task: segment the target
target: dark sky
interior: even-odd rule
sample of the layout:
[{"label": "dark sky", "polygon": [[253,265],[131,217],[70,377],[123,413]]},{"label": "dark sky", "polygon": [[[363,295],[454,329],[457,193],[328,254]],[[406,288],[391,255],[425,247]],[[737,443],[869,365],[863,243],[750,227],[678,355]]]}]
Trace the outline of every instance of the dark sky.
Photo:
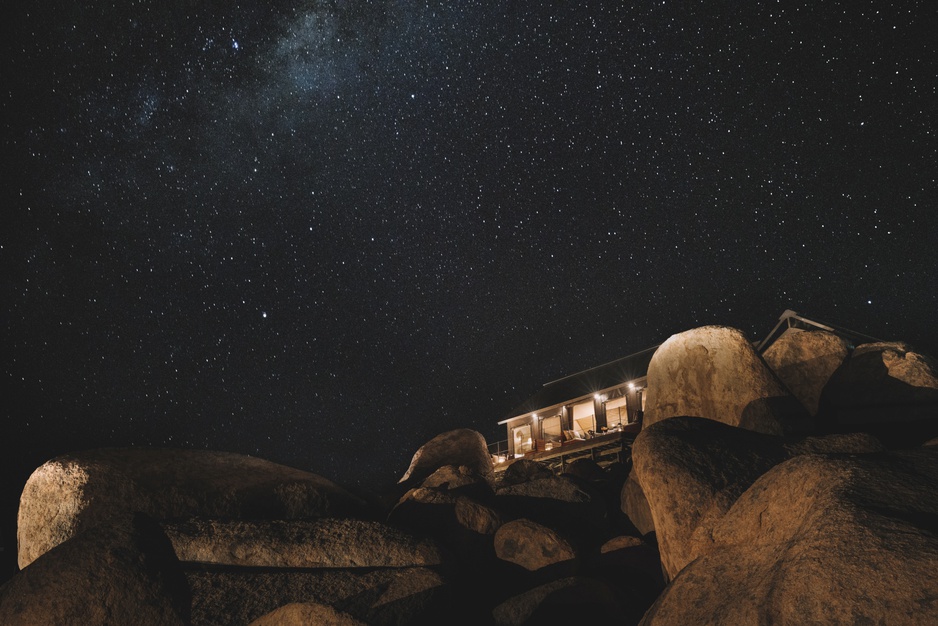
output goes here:
[{"label": "dark sky", "polygon": [[938,44],[935,2],[579,2],[289,2],[48,0],[9,10],[2,44],[3,204],[2,277],[4,455],[30,465],[67,450],[108,445],[165,445],[234,450],[292,464],[348,484],[394,482],[419,444],[454,427],[475,427],[491,440],[505,436],[494,424],[545,381],[655,345],[674,332],[710,323],[730,324],[761,338],[785,308],[881,337],[938,347]]}]

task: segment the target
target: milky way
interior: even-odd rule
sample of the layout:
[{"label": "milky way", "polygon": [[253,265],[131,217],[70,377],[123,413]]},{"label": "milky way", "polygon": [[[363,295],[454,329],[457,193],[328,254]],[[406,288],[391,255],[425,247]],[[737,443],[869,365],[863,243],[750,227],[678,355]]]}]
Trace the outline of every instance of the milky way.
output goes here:
[{"label": "milky way", "polygon": [[543,2],[144,2],[44,2],[13,12],[3,54],[7,221],[2,233],[6,441],[24,467],[70,449],[111,445],[172,445],[240,451],[305,468],[344,482],[393,482],[421,442],[451,427],[476,427],[491,439],[505,437],[494,424],[545,381],[652,346],[674,332],[709,323],[731,324],[758,338],[786,308],[882,337],[938,347],[936,194],[938,65],[932,2],[830,2],[808,8],[788,3],[582,2],[575,7]]}]

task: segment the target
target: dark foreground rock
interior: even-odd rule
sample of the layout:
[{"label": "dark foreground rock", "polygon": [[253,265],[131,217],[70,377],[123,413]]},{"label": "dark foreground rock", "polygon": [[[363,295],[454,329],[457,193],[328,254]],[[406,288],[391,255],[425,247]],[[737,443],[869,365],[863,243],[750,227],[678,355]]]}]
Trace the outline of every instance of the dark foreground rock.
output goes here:
[{"label": "dark foreground rock", "polygon": [[618,594],[602,580],[579,577],[568,577],[549,582],[504,601],[493,610],[493,616],[496,624],[500,626],[512,626],[526,624],[588,624],[621,623],[623,610]]},{"label": "dark foreground rock", "polygon": [[938,495],[938,452],[926,449],[907,452],[835,457],[804,455],[793,458],[767,472],[740,497],[713,532],[714,548],[684,569],[645,616],[643,623],[648,626],[679,624],[870,624],[913,625],[932,623],[938,612]]},{"label": "dark foreground rock", "polygon": [[291,603],[277,609],[266,615],[251,622],[250,626],[366,626],[364,623],[327,605],[311,602]]},{"label": "dark foreground rock", "polygon": [[186,581],[169,542],[155,522],[141,514],[115,525],[104,525],[88,529],[46,552],[0,588],[0,624],[16,625],[79,624],[86,626],[111,624],[166,625],[189,623],[190,600]]},{"label": "dark foreground rock", "polygon": [[670,417],[685,416],[702,417],[759,432],[776,435],[807,430],[810,426],[806,411],[787,390],[759,356],[741,331],[723,326],[706,326],[673,335],[658,348],[651,360],[648,371],[648,395],[644,418],[644,428]]},{"label": "dark foreground rock", "polygon": [[18,521],[19,565],[23,568],[48,550],[87,528],[129,516],[136,511],[143,512],[158,520],[185,518],[197,516],[240,519],[285,519],[346,516],[360,513],[364,506],[362,501],[334,483],[320,476],[253,457],[226,452],[167,449],[99,449],[60,456],[42,465],[30,477],[21,496]]},{"label": "dark foreground rock", "polygon": [[186,573],[193,595],[192,624],[224,626],[249,623],[291,603],[314,603],[327,605],[353,618],[372,625],[395,625],[417,623],[439,623],[448,593],[444,580],[440,574],[428,568],[413,568],[362,570],[266,570],[245,568],[237,570],[193,570]]}]

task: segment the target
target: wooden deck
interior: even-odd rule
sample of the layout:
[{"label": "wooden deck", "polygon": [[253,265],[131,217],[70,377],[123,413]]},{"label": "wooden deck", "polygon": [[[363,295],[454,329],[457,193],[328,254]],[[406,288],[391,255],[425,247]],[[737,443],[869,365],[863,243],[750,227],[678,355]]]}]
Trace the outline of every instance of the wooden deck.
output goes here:
[{"label": "wooden deck", "polygon": [[495,464],[494,468],[497,473],[503,471],[516,460],[520,458],[528,459],[544,463],[556,473],[562,473],[568,464],[578,459],[585,458],[591,459],[601,466],[606,466],[618,461],[624,461],[630,453],[631,445],[640,429],[639,424],[630,424],[621,430],[592,437],[588,439],[567,441],[552,448],[530,452],[514,459],[508,459],[504,462]]}]

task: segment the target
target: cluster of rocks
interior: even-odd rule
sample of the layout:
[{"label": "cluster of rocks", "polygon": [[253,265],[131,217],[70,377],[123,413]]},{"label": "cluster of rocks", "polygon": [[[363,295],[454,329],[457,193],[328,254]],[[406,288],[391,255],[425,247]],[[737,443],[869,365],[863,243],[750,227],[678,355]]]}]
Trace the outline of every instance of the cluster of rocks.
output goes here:
[{"label": "cluster of rocks", "polygon": [[[649,367],[645,426],[634,442],[630,462],[603,468],[588,460],[575,461],[559,477],[535,461],[520,458],[496,476],[483,436],[465,428],[441,434],[419,449],[395,491],[384,502],[362,499],[322,477],[251,457],[210,451],[115,449],[90,451],[56,458],[35,471],[22,493],[18,527],[20,573],[0,588],[0,623],[281,624],[540,624],[597,621],[626,624],[827,623],[925,624],[938,610],[938,448],[914,440],[937,424],[938,378],[931,363],[902,344],[873,344],[852,350],[837,336],[816,332],[785,335],[762,358],[738,330],[709,326],[673,336],[659,348]],[[896,435],[888,448],[877,435],[886,423]]]}]

